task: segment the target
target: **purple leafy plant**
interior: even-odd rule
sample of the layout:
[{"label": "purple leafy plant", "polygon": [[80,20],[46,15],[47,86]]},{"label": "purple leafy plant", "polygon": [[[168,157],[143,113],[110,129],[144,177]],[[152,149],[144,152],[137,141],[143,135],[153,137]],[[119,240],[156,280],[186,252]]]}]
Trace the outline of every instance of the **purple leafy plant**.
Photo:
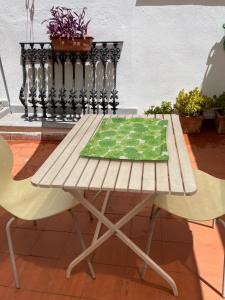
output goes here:
[{"label": "purple leafy plant", "polygon": [[80,37],[85,38],[86,35],[87,37],[87,31],[90,21],[89,19],[86,23],[85,19],[86,11],[86,7],[83,8],[81,13],[77,13],[71,9],[65,7],[61,7],[59,6],[55,7],[53,6],[50,11],[51,15],[51,18],[45,20],[41,23],[47,22],[47,33],[49,34],[50,38],[57,37],[72,39],[76,37]]}]

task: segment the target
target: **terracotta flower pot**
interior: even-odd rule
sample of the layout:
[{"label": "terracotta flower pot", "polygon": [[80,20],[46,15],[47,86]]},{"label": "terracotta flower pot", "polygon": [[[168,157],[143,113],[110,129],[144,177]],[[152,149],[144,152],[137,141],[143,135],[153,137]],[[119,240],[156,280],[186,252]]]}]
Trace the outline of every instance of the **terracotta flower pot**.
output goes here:
[{"label": "terracotta flower pot", "polygon": [[203,116],[194,116],[196,117],[190,116],[180,116],[180,120],[182,128],[184,133],[199,133],[201,129],[203,118]]},{"label": "terracotta flower pot", "polygon": [[93,37],[88,36],[84,38],[80,37],[77,37],[73,39],[70,39],[58,37],[52,37],[51,39],[52,45],[54,50],[63,51],[90,51],[92,46]]},{"label": "terracotta flower pot", "polygon": [[220,111],[219,110],[215,110],[215,125],[218,133],[222,134],[225,133],[225,116],[221,115]]}]

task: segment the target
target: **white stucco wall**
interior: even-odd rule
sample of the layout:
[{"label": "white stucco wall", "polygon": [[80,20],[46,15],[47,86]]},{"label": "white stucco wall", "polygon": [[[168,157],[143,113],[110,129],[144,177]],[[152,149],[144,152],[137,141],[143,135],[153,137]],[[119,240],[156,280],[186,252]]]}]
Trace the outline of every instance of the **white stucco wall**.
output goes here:
[{"label": "white stucco wall", "polygon": [[[220,93],[225,90],[225,52],[222,45],[224,33],[222,26],[225,21],[225,0],[113,0],[109,1],[101,0],[79,0],[75,1],[67,0],[61,1],[35,0],[34,29],[34,41],[48,41],[45,25],[41,25],[41,21],[49,16],[49,10],[52,5],[61,5],[73,8],[88,7],[88,15],[92,20],[90,26],[90,33],[98,40],[123,40],[124,44],[118,68],[118,87],[120,94],[120,107],[137,107],[140,113],[150,105],[159,103],[163,99],[174,100],[179,90],[183,87],[187,89],[202,85],[204,92],[211,95]],[[18,95],[22,80],[22,70],[20,64],[20,51],[19,42],[26,41],[27,21],[27,15],[24,1],[12,0],[8,1],[0,0],[1,7],[0,14],[0,34],[1,38],[0,51],[7,81],[12,104],[19,104]],[[3,83],[0,76],[0,98],[5,98]]]}]

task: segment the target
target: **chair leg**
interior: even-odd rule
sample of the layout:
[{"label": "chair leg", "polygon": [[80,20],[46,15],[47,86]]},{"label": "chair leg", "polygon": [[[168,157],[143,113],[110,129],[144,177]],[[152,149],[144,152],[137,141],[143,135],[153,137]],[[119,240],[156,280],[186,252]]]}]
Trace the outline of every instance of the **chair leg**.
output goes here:
[{"label": "chair leg", "polygon": [[[82,249],[83,250],[87,249],[86,248],[85,244],[80,228],[78,221],[75,215],[72,210],[69,210],[70,213],[74,221],[75,229],[77,233]],[[87,261],[87,262],[89,269],[90,273],[93,279],[97,278],[96,277],[96,275],[91,262],[90,258],[88,256]]]},{"label": "chair leg", "polygon": [[216,221],[216,219],[213,219],[212,222],[212,228],[215,229]]},{"label": "chair leg", "polygon": [[[224,263],[223,276],[222,291],[222,297],[225,298],[225,253],[224,256]],[[223,219],[218,219],[219,222],[220,220],[220,222],[223,226],[225,229],[225,221],[221,220]]]},{"label": "chair leg", "polygon": [[20,288],[19,278],[16,265],[14,252],[13,247],[13,245],[11,235],[10,227],[11,225],[16,219],[17,218],[13,217],[7,222],[6,227],[6,233],[7,237],[8,245],[10,256],[13,272],[16,288]]},{"label": "chair leg", "polygon": [[[160,209],[159,207],[153,206],[150,217],[150,220],[148,232],[148,238],[146,248],[146,254],[149,256],[151,245],[153,234],[156,218],[158,213]],[[141,279],[144,279],[145,274],[148,266],[145,262],[144,264],[141,273]]]}]

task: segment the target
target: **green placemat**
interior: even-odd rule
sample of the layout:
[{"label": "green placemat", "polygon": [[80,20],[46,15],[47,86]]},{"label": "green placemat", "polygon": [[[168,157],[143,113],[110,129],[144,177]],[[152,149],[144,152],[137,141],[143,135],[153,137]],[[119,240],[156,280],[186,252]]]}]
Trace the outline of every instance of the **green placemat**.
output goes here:
[{"label": "green placemat", "polygon": [[166,139],[166,133],[168,121],[159,119],[131,118],[119,118],[107,118],[103,119],[95,134],[81,152],[80,156],[88,157],[114,159],[135,160],[156,160],[163,161],[168,160],[168,155]]}]

